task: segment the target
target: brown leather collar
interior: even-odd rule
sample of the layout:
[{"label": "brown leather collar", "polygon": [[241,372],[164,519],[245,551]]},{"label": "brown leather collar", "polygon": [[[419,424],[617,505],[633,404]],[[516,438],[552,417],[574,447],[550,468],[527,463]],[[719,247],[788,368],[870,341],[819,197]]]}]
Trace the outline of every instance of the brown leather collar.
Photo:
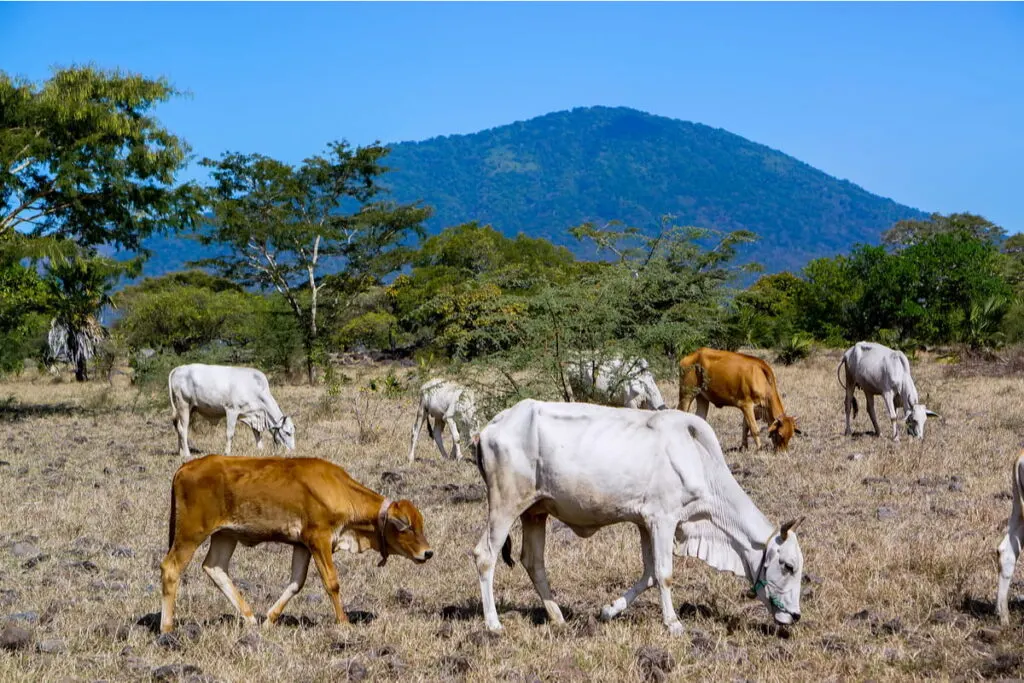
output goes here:
[{"label": "brown leather collar", "polygon": [[390,498],[385,497],[378,512],[377,524],[379,551],[382,557],[377,566],[380,567],[385,565],[389,555],[385,533],[388,511],[393,502]]}]

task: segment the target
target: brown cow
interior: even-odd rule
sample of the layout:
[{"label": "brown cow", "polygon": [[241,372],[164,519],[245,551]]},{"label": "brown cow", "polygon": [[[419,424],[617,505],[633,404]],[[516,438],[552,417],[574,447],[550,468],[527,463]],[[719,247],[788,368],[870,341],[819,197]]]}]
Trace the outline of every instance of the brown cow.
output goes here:
[{"label": "brown cow", "polygon": [[764,419],[769,425],[768,436],[776,450],[786,450],[793,434],[802,434],[796,423],[796,416],[786,416],[777,389],[777,384],[771,367],[759,358],[729,351],[701,348],[680,360],[679,402],[678,409],[688,411],[694,398],[698,400],[696,412],[702,419],[707,417],[709,402],[717,407],[731,406],[739,408],[744,414],[743,437],[743,449],[748,446],[748,433],[753,435],[756,447],[761,447],[757,418]]},{"label": "brown cow", "polygon": [[293,545],[291,582],[267,614],[267,624],[275,624],[290,599],[303,588],[311,556],[333,604],[337,623],[347,622],[332,554],[338,547],[359,553],[371,548],[382,554],[381,567],[392,553],[423,563],[434,555],[423,533],[423,517],[409,500],[392,501],[353,480],[342,468],[324,460],[312,458],[248,458],[211,455],[184,463],[173,477],[169,525],[169,550],[161,564],[162,592],[161,632],[172,631],[178,580],[198,546],[209,536],[210,546],[202,568],[249,624],[257,623],[252,611],[227,574],[229,563],[238,541],[250,547],[267,541]]}]

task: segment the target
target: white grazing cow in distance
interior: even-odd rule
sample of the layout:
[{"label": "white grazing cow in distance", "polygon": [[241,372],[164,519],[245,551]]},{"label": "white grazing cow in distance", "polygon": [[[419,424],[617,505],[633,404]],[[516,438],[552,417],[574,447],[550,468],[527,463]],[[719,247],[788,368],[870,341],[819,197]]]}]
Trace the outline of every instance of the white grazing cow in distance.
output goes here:
[{"label": "white grazing cow in distance", "polygon": [[455,382],[439,378],[428,381],[421,386],[419,403],[415,422],[412,431],[409,461],[414,462],[417,442],[422,425],[425,421],[428,434],[433,438],[443,458],[448,457],[444,445],[442,434],[447,424],[454,442],[451,454],[452,459],[462,459],[462,454],[460,442],[461,438],[458,423],[468,431],[471,439],[479,432],[479,423],[476,412],[475,397],[471,391]]},{"label": "white grazing cow in distance", "polygon": [[[837,367],[837,377],[845,389],[845,435],[851,435],[851,409],[855,418],[859,408],[853,391],[859,387],[865,394],[868,413],[877,437],[881,435],[875,409],[874,396],[881,395],[892,424],[892,439],[899,441],[896,406],[901,406],[904,412],[907,431],[910,436],[923,439],[925,423],[927,416],[940,417],[921,403],[911,374],[909,361],[904,353],[877,343],[859,342],[845,352]],[[845,385],[839,373],[845,364]]]},{"label": "white grazing cow in distance", "polygon": [[171,371],[168,378],[169,392],[174,424],[178,435],[179,453],[182,457],[190,457],[188,434],[191,415],[196,412],[210,419],[226,418],[227,440],[225,455],[230,455],[233,436],[237,420],[247,424],[253,431],[258,449],[262,449],[262,433],[269,430],[275,442],[293,451],[295,445],[295,426],[291,417],[284,415],[270,392],[268,380],[263,372],[253,368],[199,364],[180,365]]},{"label": "white grazing cow in distance", "polygon": [[776,527],[758,509],[732,476],[711,426],[695,415],[673,410],[657,412],[574,403],[543,402],[527,399],[498,414],[482,431],[478,440],[478,464],[488,489],[488,524],[474,552],[487,628],[501,630],[493,594],[493,576],[499,547],[506,563],[512,565],[509,531],[517,516],[522,521],[522,561],[553,623],[563,623],[563,616],[552,596],[544,564],[545,528],[549,514],[566,523],[578,536],[589,537],[603,526],[630,521],[639,528],[643,560],[643,575],[624,595],[602,609],[602,619],[611,619],[623,611],[647,588],[658,586],[664,623],[673,635],[683,631],[669,592],[674,555],[698,557],[716,569],[744,576],[781,625],[799,620],[803,557],[791,521]]},{"label": "white grazing cow in distance", "polygon": [[663,410],[667,408],[647,361],[641,357],[625,360],[621,358],[612,358],[602,361],[591,359],[575,359],[568,362],[566,369],[569,386],[572,393],[580,392],[585,395],[592,396],[600,402],[632,408],[647,408],[657,410]]},{"label": "white grazing cow in distance", "polygon": [[1011,475],[1012,487],[1012,502],[1011,511],[1008,521],[1008,532],[998,547],[998,557],[999,573],[996,610],[1002,624],[1009,624],[1008,597],[1011,582],[1024,539],[1024,494],[1024,450],[1015,459]]}]

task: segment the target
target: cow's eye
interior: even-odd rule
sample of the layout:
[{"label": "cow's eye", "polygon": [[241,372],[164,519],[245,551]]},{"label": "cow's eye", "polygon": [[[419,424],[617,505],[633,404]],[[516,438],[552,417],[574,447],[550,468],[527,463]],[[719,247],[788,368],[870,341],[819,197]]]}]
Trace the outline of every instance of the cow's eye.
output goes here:
[{"label": "cow's eye", "polygon": [[795,572],[795,568],[792,564],[779,560],[782,567],[783,572],[788,574],[792,574]]}]

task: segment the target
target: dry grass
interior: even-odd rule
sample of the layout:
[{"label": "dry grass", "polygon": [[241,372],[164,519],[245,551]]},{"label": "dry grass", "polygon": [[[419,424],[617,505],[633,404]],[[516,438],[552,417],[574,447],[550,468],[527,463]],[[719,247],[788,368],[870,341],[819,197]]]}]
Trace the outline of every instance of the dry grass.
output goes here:
[{"label": "dry grass", "polygon": [[[336,555],[347,610],[364,614],[364,623],[336,629],[315,572],[287,612],[295,618],[246,646],[243,629],[225,618],[232,608],[199,569],[203,549],[189,567],[179,599],[179,650],[161,646],[142,620],[159,609],[159,562],[165,550],[169,483],[179,462],[165,395],[141,396],[132,389],[34,380],[0,384],[0,620],[21,613],[36,642],[58,638],[67,653],[45,654],[32,649],[0,653],[1,680],[149,680],[154,667],[175,663],[196,664],[207,677],[230,681],[319,680],[357,678],[362,666],[371,680],[640,680],[646,675],[635,653],[645,644],[664,649],[676,660],[669,679],[782,680],[1020,677],[1020,602],[1009,629],[1000,630],[992,613],[995,585],[994,550],[1006,527],[1010,465],[1022,441],[1024,389],[1018,377],[948,377],[944,367],[926,358],[916,362],[918,385],[945,421],[929,421],[925,443],[843,436],[842,396],[834,372],[836,353],[776,369],[786,408],[799,416],[804,433],[787,455],[735,450],[740,441],[740,412],[714,409],[710,416],[741,484],[770,519],[807,515],[800,534],[808,575],[802,621],[785,640],[776,633],[764,608],[745,597],[746,583],[692,560],[676,560],[674,595],[689,635],[672,640],[661,624],[656,592],[650,591],[611,624],[594,623],[591,617],[635,580],[640,570],[637,533],[626,525],[606,529],[587,541],[550,525],[547,558],[552,584],[570,622],[564,629],[544,624],[538,598],[522,568],[497,568],[496,587],[505,633],[495,640],[484,637],[477,580],[470,555],[487,515],[475,466],[440,460],[432,442],[423,434],[414,466],[405,461],[415,396],[385,400],[377,440],[360,444],[352,407],[362,379],[344,387],[338,397],[326,399],[324,388],[277,387],[274,394],[289,412],[298,410],[298,454],[331,459],[380,492],[410,498],[423,510],[436,557],[422,567],[395,557],[382,569],[369,556]],[[232,572],[255,607],[265,610],[287,582],[290,550],[270,545],[238,549]],[[224,444],[223,423],[196,432],[196,445],[215,452]],[[28,540],[44,554],[41,562],[14,555],[13,544]],[[235,440],[239,455],[254,453],[252,439],[240,428]],[[665,396],[675,396],[675,382],[662,382]],[[863,413],[854,428],[863,433],[870,424]],[[879,507],[896,514],[880,520]]]}]

